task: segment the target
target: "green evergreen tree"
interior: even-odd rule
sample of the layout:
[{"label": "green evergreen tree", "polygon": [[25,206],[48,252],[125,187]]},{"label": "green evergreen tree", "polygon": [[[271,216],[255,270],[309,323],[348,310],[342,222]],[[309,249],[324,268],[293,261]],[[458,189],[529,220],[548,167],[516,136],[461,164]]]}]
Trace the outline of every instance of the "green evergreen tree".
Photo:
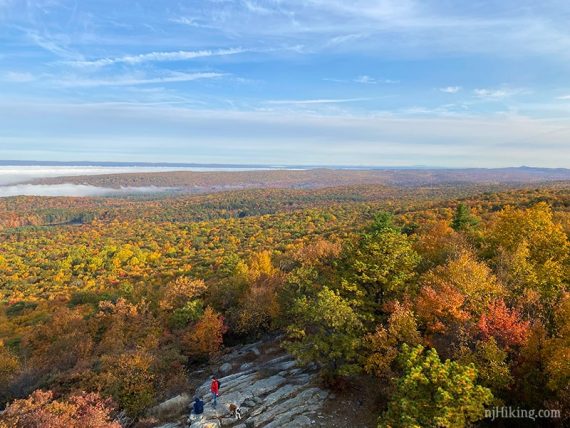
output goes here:
[{"label": "green evergreen tree", "polygon": [[386,211],[382,211],[375,214],[373,220],[371,224],[367,229],[368,233],[375,234],[382,233],[388,231],[397,232],[401,229],[394,224],[394,218],[392,214]]},{"label": "green evergreen tree", "polygon": [[474,227],[478,224],[478,220],[472,215],[468,206],[460,202],[457,207],[452,221],[451,226],[455,231],[465,231],[470,229]]}]

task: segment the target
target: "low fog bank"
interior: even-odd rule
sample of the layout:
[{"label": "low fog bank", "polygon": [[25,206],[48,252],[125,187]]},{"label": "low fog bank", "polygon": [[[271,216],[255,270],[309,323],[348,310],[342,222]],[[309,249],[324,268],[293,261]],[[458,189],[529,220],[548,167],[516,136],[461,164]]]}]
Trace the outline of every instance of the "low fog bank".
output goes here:
[{"label": "low fog bank", "polygon": [[180,168],[171,168],[117,167],[75,167],[71,166],[59,167],[33,166],[0,166],[0,186],[3,185],[27,182],[34,179],[52,177],[95,175],[126,173],[174,171],[182,169]]},{"label": "low fog bank", "polygon": [[159,187],[155,186],[139,187],[106,188],[88,185],[72,184],[66,184],[44,185],[22,184],[16,185],[0,186],[0,197],[23,196],[56,196],[79,197],[113,196],[120,195],[145,194],[150,194],[176,190],[176,188],[170,187]]},{"label": "low fog bank", "polygon": [[210,167],[142,167],[138,166],[126,167],[82,166],[28,166],[0,165],[0,186],[11,184],[24,183],[36,179],[55,177],[66,177],[96,175],[116,174],[127,173],[162,172],[189,171],[245,171],[263,169],[267,168],[236,168]]}]

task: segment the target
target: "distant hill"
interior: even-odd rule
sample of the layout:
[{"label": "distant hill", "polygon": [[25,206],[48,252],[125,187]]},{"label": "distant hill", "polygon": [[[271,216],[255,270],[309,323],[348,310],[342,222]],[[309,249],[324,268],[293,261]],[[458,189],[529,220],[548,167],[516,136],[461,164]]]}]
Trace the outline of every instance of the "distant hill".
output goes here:
[{"label": "distant hill", "polygon": [[460,169],[372,169],[368,170],[323,168],[299,170],[288,169],[241,171],[208,171],[204,172],[186,171],[111,174],[92,176],[56,177],[33,180],[37,184],[59,184],[63,183],[84,184],[110,188],[151,186],[170,187],[178,187],[197,192],[255,188],[319,188],[336,186],[378,184],[394,186],[411,186],[475,184],[522,184],[570,180],[570,169],[558,169],[519,167],[512,168],[484,169],[480,168]]}]

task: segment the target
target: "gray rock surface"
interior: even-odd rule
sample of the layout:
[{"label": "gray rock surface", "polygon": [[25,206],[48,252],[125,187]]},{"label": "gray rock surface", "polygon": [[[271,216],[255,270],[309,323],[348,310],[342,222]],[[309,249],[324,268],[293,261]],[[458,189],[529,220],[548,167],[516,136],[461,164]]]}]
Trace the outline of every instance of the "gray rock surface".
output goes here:
[{"label": "gray rock surface", "polygon": [[255,366],[254,365],[254,364],[250,362],[246,362],[248,363],[243,363],[240,367],[240,371],[245,371],[250,369]]},{"label": "gray rock surface", "polygon": [[179,423],[173,422],[169,422],[171,423],[168,423],[161,425],[155,428],[181,428],[184,426]]},{"label": "gray rock surface", "polygon": [[[187,425],[191,428],[208,428],[221,427],[244,428],[298,428],[312,426],[328,396],[328,392],[318,387],[315,368],[299,368],[291,356],[283,353],[279,348],[272,348],[264,352],[260,351],[262,343],[257,343],[233,352],[230,356],[224,356],[223,360],[232,367],[239,367],[237,371],[220,378],[221,388],[216,407],[213,404],[210,390],[210,379],[206,380],[192,395],[201,396],[205,403],[204,414],[199,416],[189,415]],[[230,403],[240,406],[242,419],[238,420],[230,415],[229,408]],[[243,357],[250,359],[245,364],[238,360]],[[255,361],[251,361],[252,354],[256,356]]]},{"label": "gray rock surface", "polygon": [[219,370],[222,374],[226,374],[232,371],[232,364],[228,362],[226,362],[220,366]]},{"label": "gray rock surface", "polygon": [[190,403],[192,398],[187,394],[181,394],[165,401],[150,409],[149,408],[148,415],[156,417],[161,420],[165,420],[172,419],[185,414]]}]

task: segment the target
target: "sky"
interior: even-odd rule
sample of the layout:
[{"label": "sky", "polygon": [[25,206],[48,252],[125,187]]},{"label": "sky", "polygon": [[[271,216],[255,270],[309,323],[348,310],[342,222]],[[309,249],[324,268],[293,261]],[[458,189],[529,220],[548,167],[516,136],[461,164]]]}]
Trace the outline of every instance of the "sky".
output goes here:
[{"label": "sky", "polygon": [[480,167],[520,166],[570,167],[570,3],[566,0],[453,1],[449,0],[203,0],[199,1],[143,0],[0,0],[0,159],[124,161],[321,165]]}]

